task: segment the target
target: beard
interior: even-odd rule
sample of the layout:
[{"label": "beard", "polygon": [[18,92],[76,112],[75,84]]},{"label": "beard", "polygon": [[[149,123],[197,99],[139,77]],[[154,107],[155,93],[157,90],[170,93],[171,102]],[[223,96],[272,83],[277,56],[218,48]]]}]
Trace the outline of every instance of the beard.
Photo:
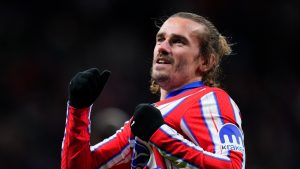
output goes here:
[{"label": "beard", "polygon": [[151,69],[151,76],[152,80],[154,80],[157,84],[167,82],[171,79],[170,78],[169,74],[155,71],[153,71],[153,66]]},{"label": "beard", "polygon": [[[179,80],[179,81],[184,79],[188,76],[185,75],[187,74],[186,70],[188,69],[188,65],[186,60],[182,59],[181,61],[174,65],[173,71],[171,70],[164,71],[158,70],[153,70],[153,66],[151,69],[151,76],[152,80],[153,80],[158,84],[165,84],[171,82],[175,82]],[[177,79],[175,75],[174,77],[174,74],[181,74],[180,79]],[[171,73],[172,72],[174,73]]]}]

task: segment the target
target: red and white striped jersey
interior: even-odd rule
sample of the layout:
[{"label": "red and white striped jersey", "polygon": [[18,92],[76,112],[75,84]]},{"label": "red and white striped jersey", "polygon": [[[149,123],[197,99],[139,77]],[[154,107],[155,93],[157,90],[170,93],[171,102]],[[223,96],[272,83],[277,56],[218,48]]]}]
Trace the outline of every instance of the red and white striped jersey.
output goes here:
[{"label": "red and white striped jersey", "polygon": [[[146,145],[148,154],[145,168],[167,169],[186,168],[217,169],[240,169],[245,168],[245,160],[244,135],[242,131],[240,111],[236,104],[228,94],[222,89],[205,86],[200,82],[194,82],[176,91],[169,94],[166,99],[152,104],[160,110],[165,122],[152,136]],[[61,168],[79,168],[93,169],[96,168],[132,168],[131,164],[139,155],[135,149],[137,142],[130,130],[130,126],[129,121],[125,122],[124,126],[112,136],[93,146],[90,146],[90,123],[89,116],[91,108],[78,109],[68,106],[65,134],[62,146],[62,159]]]}]

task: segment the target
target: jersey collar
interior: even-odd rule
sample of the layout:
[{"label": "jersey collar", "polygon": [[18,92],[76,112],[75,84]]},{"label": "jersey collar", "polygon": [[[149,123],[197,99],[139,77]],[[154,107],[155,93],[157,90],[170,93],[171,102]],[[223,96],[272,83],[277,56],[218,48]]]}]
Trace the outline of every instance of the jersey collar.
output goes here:
[{"label": "jersey collar", "polygon": [[178,89],[167,94],[166,99],[177,95],[181,93],[185,92],[191,89],[201,87],[205,85],[200,81],[195,81],[197,82],[193,82],[186,85]]}]

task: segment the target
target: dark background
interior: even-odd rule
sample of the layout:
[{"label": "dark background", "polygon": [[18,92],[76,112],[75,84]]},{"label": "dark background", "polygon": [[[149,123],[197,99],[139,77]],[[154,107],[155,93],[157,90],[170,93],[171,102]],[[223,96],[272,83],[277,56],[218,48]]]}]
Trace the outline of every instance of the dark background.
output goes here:
[{"label": "dark background", "polygon": [[[247,169],[276,169],[297,168],[299,159],[300,100],[300,78],[298,73],[300,13],[296,0],[265,1],[259,0],[246,0],[242,1],[234,0],[224,1],[210,0],[138,1],[134,2],[115,0],[87,0],[61,1],[45,0],[40,2],[30,1],[0,1],[0,95],[1,110],[0,127],[0,169],[49,169],[60,168],[61,143],[64,135],[65,115],[67,99],[67,92],[69,80],[79,71],[92,67],[105,68],[112,71],[112,75],[103,93],[94,105],[92,118],[101,110],[110,107],[116,107],[126,112],[130,116],[134,107],[141,102],[152,102],[157,100],[157,96],[151,95],[148,90],[149,82],[149,72],[157,29],[154,25],[155,20],[179,11],[195,12],[206,17],[213,22],[222,34],[228,37],[233,46],[234,54],[223,61],[223,86],[237,103],[242,113],[247,157]],[[92,133],[100,137],[93,138],[92,143],[99,142],[101,133]]]}]

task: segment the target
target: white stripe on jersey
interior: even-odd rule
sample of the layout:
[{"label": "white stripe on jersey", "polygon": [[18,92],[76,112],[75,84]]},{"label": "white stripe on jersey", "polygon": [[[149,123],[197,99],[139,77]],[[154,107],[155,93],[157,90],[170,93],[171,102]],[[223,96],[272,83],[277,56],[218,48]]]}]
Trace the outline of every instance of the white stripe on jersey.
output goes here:
[{"label": "white stripe on jersey", "polygon": [[223,121],[220,117],[220,112],[215,96],[216,95],[212,92],[210,92],[202,97],[200,100],[201,109],[202,115],[205,121],[207,128],[209,131],[212,141],[212,142],[214,145],[215,152],[216,154],[220,154],[222,153],[221,148],[220,138],[218,133],[220,129],[223,125]]},{"label": "white stripe on jersey", "polygon": [[67,107],[66,116],[65,126],[64,135],[61,147],[61,155],[62,157],[62,153],[64,146],[64,145],[66,134],[67,124],[68,120],[69,116],[68,118],[69,114],[69,110],[68,106],[69,108],[69,103],[67,103]]},{"label": "white stripe on jersey", "polygon": [[91,133],[91,119],[90,121],[91,112],[93,105],[94,104],[92,104],[89,109],[90,109],[88,115],[88,129],[90,135]]},{"label": "white stripe on jersey", "polygon": [[238,107],[234,101],[234,100],[230,98],[230,102],[234,111],[234,114],[235,120],[241,129],[241,122],[240,111]]},{"label": "white stripe on jersey", "polygon": [[180,124],[180,126],[182,130],[189,138],[190,139],[194,142],[192,143],[195,143],[198,147],[199,145],[199,144],[189,128],[186,123],[184,119],[181,119]]}]

